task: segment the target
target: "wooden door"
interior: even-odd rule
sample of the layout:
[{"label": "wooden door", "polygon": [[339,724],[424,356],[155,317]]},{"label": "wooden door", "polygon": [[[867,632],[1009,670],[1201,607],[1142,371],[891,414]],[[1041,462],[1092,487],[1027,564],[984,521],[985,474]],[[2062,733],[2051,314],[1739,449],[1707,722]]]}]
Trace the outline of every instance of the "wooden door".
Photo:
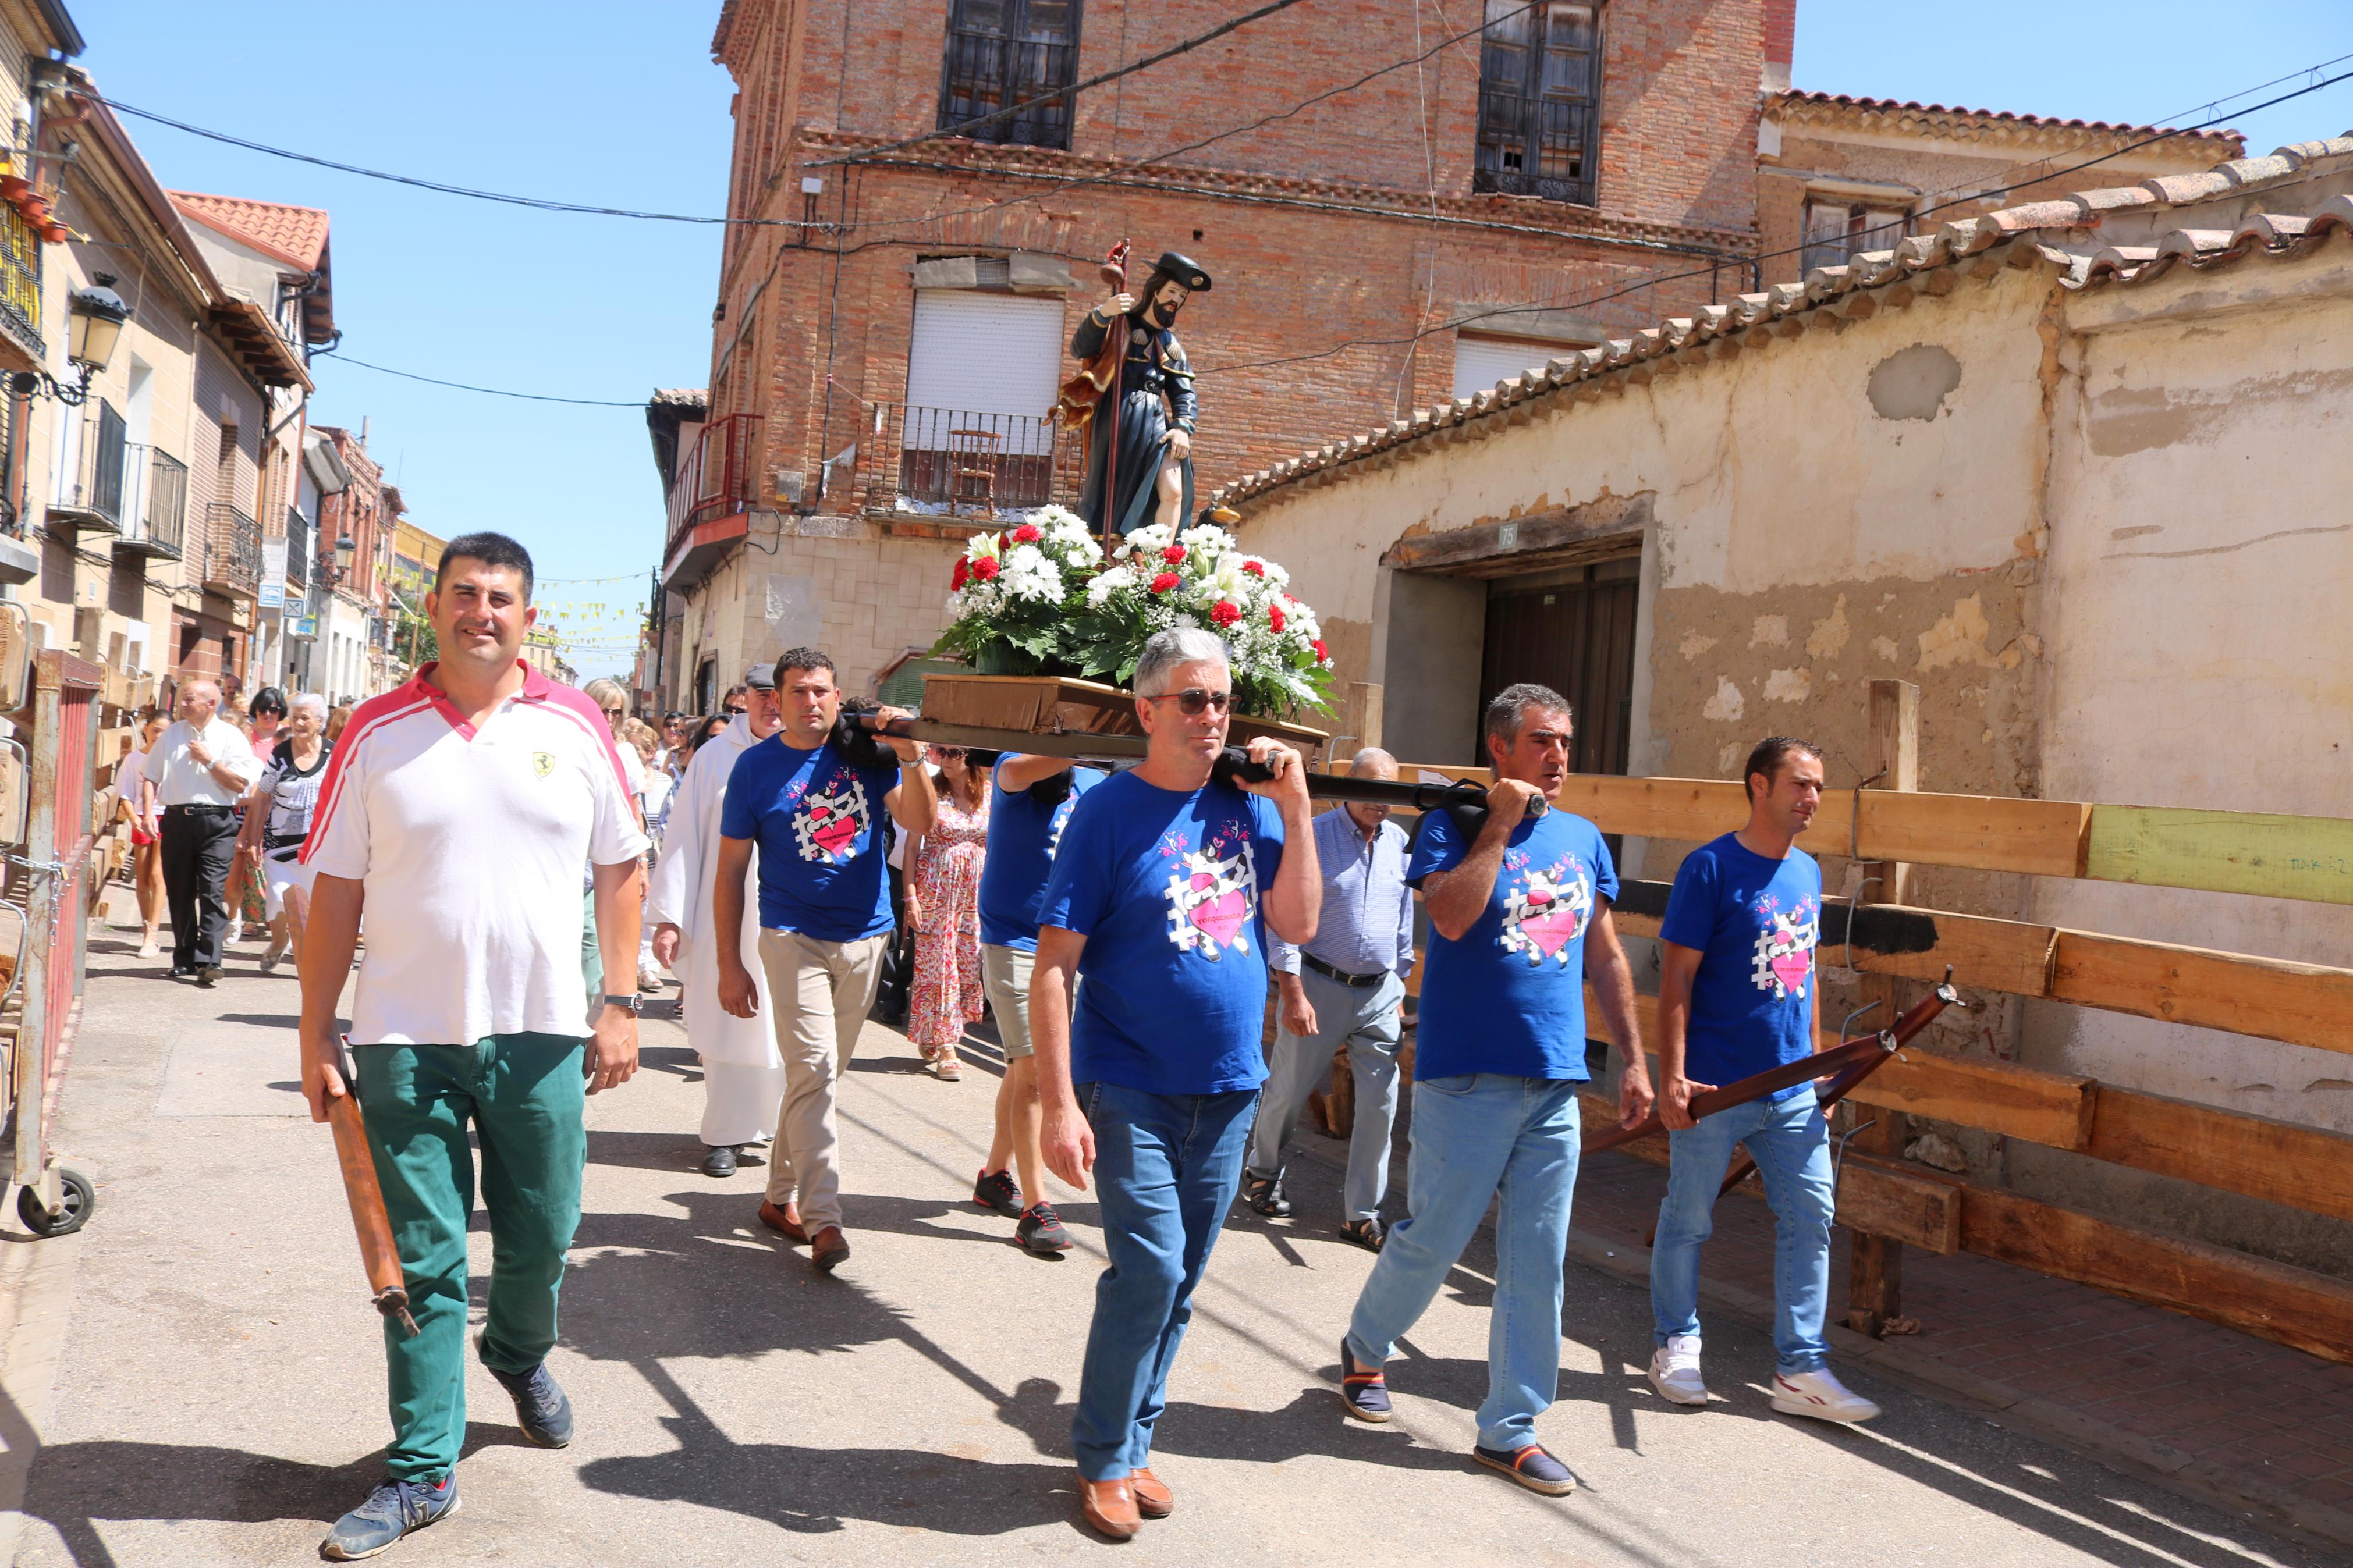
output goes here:
[{"label": "wooden door", "polygon": [[1571,702],[1574,722],[1573,770],[1579,773],[1623,774],[1628,771],[1640,558],[1629,557],[1491,582],[1485,628],[1481,709],[1501,689],[1517,682],[1535,682],[1559,691]]}]

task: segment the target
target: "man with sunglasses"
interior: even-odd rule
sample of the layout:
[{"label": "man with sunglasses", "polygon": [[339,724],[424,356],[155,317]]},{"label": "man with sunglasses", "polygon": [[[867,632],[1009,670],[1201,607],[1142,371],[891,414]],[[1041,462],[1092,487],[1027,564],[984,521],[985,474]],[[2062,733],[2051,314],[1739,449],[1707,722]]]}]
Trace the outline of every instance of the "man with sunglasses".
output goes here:
[{"label": "man with sunglasses", "polygon": [[[1049,1170],[1081,1191],[1095,1170],[1109,1268],[1100,1278],[1073,1425],[1082,1519],[1103,1535],[1123,1540],[1174,1509],[1172,1493],[1148,1468],[1152,1439],[1194,1291],[1237,1187],[1258,1089],[1266,1074],[1260,1044],[1267,991],[1267,932],[1292,943],[1314,938],[1322,895],[1303,764],[1296,752],[1264,736],[1250,742],[1250,755],[1273,772],[1269,783],[1235,786],[1211,778],[1227,735],[1232,686],[1223,642],[1203,629],[1165,630],[1147,640],[1133,678],[1147,758],[1086,794],[1071,816],[1042,900],[1029,1018],[1042,1105],[1042,1153]],[[1072,977],[1085,977],[1072,1018]]]},{"label": "man with sunglasses", "polygon": [[1584,987],[1592,983],[1612,1038],[1627,1046],[1618,1106],[1628,1126],[1646,1115],[1652,1097],[1637,1031],[1633,982],[1610,917],[1619,885],[1609,852],[1593,823],[1540,805],[1556,797],[1568,771],[1572,718],[1567,700],[1543,685],[1513,684],[1492,700],[1482,728],[1495,775],[1482,825],[1467,836],[1444,811],[1425,815],[1407,875],[1422,890],[1431,928],[1418,1029],[1407,1217],[1396,1224],[1359,1295],[1341,1351],[1342,1396],[1348,1415],[1376,1424],[1391,1418],[1382,1365],[1398,1340],[1417,1322],[1498,1197],[1489,1392],[1478,1410],[1474,1458],[1524,1487],[1547,1496],[1574,1492],[1575,1475],[1535,1439],[1534,1421],[1552,1403],[1558,1378],[1565,1247],[1580,1148],[1577,1091],[1588,1079]]}]

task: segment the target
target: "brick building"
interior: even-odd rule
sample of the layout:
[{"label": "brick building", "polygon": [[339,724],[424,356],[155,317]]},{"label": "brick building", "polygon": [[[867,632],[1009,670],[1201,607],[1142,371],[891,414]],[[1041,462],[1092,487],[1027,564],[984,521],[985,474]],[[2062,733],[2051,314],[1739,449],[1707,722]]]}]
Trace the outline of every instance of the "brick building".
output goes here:
[{"label": "brick building", "polygon": [[1344,26],[1305,5],[1253,22],[1178,58],[1007,120],[970,121],[1151,54],[1231,18],[1224,5],[1060,0],[726,0],[712,47],[738,83],[732,192],[706,395],[663,394],[649,408],[668,505],[659,621],[660,701],[690,708],[751,660],[802,640],[828,646],[851,688],[867,688],[935,636],[950,556],[974,521],[1071,495],[1078,455],[1044,417],[1066,373],[1070,331],[1103,294],[1094,268],[1113,242],[1131,236],[1144,261],[1169,247],[1195,256],[1217,280],[1179,322],[1203,398],[1195,461],[1201,494],[1336,427],[1400,417],[1578,345],[1753,288],[1760,92],[1786,88],[1795,0],[1683,0],[1502,6],[1483,38],[1425,6],[1359,7]]}]

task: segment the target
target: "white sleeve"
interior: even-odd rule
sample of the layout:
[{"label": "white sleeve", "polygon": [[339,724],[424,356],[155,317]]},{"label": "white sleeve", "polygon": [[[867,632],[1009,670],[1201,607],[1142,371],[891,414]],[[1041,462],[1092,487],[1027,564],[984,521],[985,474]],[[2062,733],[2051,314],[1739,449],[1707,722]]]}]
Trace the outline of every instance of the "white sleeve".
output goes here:
[{"label": "white sleeve", "polygon": [[217,761],[242,778],[248,788],[259,779],[263,770],[263,764],[254,754],[247,739],[230,725],[227,729],[230,740]]},{"label": "white sleeve", "polygon": [[680,927],[682,935],[691,936],[697,923],[691,917],[696,904],[702,865],[704,811],[699,776],[691,763],[686,776],[673,786],[676,796],[664,838],[662,853],[654,868],[647,900],[645,920],[651,924],[668,923]]},{"label": "white sleeve", "polygon": [[637,858],[649,847],[650,839],[638,828],[637,812],[621,776],[607,753],[607,748],[592,744],[586,770],[594,795],[595,806],[588,859],[595,865],[618,865]]}]

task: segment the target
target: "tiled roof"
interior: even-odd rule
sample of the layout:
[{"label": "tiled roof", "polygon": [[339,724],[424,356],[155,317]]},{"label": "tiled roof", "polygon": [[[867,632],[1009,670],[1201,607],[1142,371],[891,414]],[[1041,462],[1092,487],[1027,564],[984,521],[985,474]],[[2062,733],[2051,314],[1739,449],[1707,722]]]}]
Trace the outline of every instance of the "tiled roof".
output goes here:
[{"label": "tiled roof", "polygon": [[2137,152],[2155,159],[2174,156],[2196,162],[2241,153],[2244,138],[2233,130],[2178,130],[2156,126],[2022,114],[1915,101],[1793,90],[1772,95],[1765,103],[1766,115],[1789,121],[1896,121],[1901,128],[1931,134],[1990,131],[2076,133],[2076,139],[2138,140],[2165,135]]},{"label": "tiled roof", "polygon": [[274,254],[308,272],[319,269],[328,244],[330,216],[324,210],[190,192],[172,191],[169,195],[184,214]]},{"label": "tiled roof", "polygon": [[[1803,330],[1799,318],[1826,308],[1856,320],[1875,312],[1877,290],[1897,289],[1932,295],[1949,292],[1953,271],[1968,264],[1983,269],[2050,264],[2073,290],[2149,282],[2180,266],[2203,270],[2254,258],[2297,258],[2353,232],[2353,196],[2341,189],[2322,196],[2314,182],[2341,188],[2353,172],[2353,132],[2341,138],[2295,144],[2267,157],[2235,160],[2195,174],[2158,176],[2137,186],[2093,190],[1943,225],[1936,233],[1905,238],[1892,249],[1861,253],[1849,265],[1814,268],[1804,280],[1744,295],[1593,349],[1574,352],[1491,388],[1308,451],[1227,484],[1210,500],[1230,506],[1348,464],[1436,439],[1479,439],[1518,422],[1512,413],[1537,400],[1569,396],[1577,385],[1620,374],[1641,383],[1661,369],[1681,368],[1739,352],[1737,339],[1746,331]],[[2307,208],[2295,213],[2264,210],[2267,193],[2288,197]],[[2200,208],[2180,225],[2166,222],[2168,210],[2195,205]],[[2240,213],[2217,227],[2215,208],[2234,206]]]}]

